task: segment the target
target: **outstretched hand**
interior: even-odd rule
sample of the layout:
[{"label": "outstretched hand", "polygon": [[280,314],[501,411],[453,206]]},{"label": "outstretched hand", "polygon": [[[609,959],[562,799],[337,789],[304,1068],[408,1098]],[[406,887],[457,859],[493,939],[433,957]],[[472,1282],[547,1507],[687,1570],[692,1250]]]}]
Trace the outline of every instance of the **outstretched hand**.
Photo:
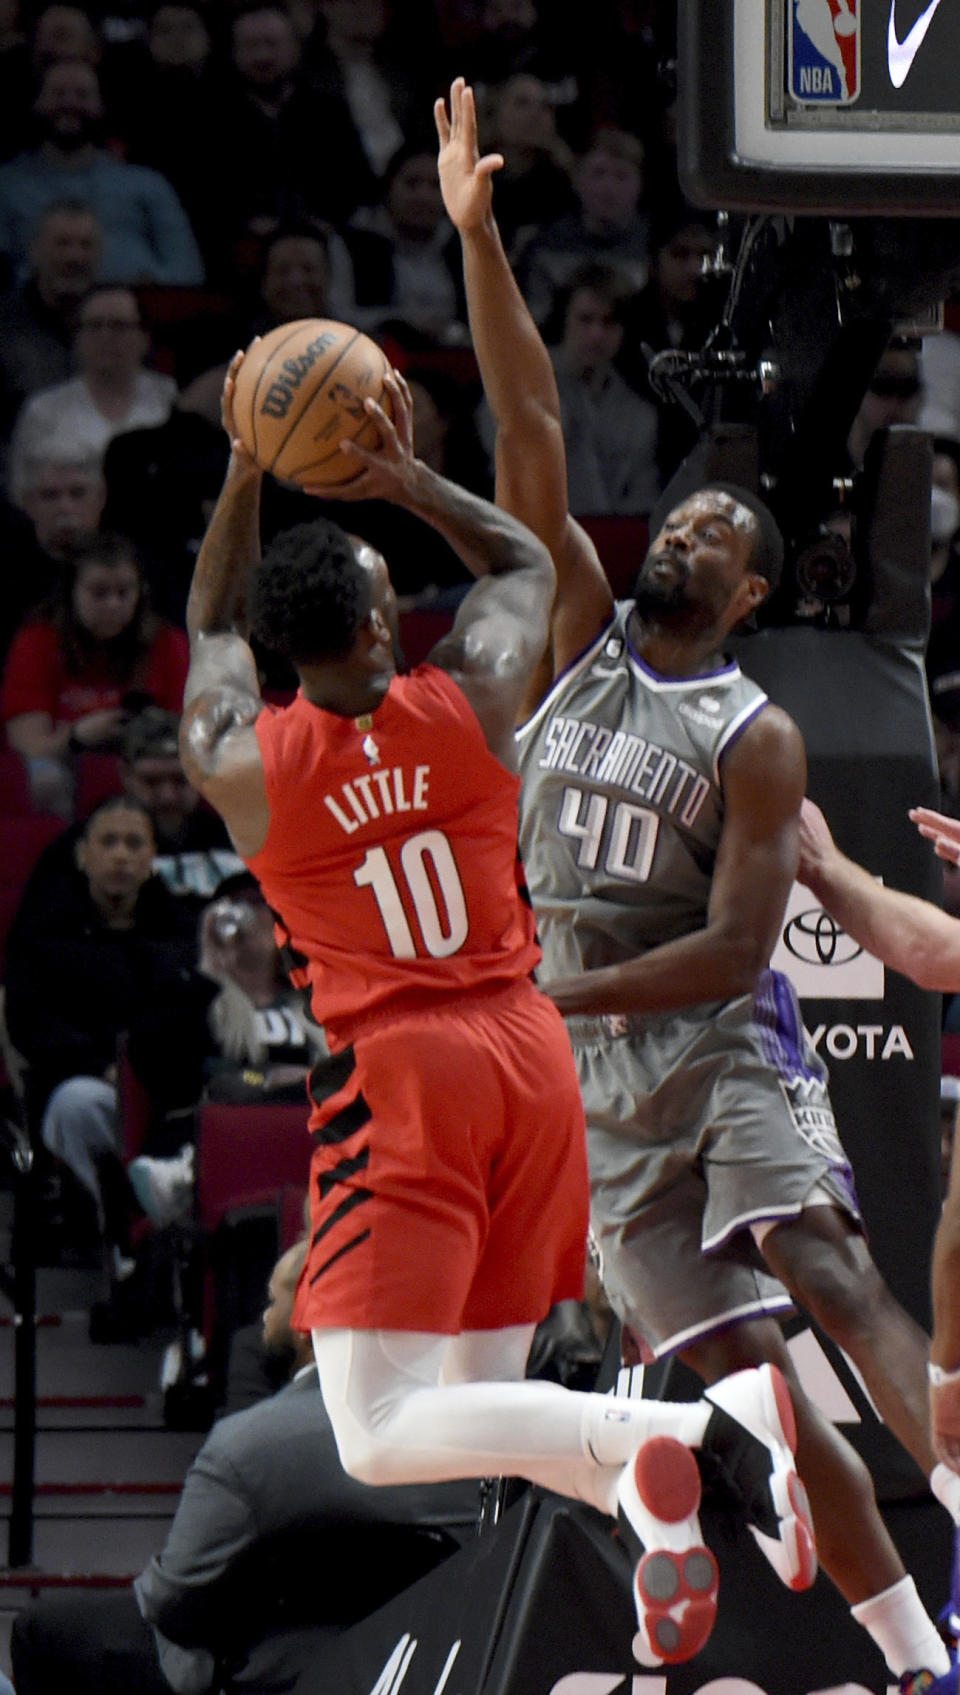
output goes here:
[{"label": "outstretched hand", "polygon": [[365,410],[377,427],[380,439],[375,449],[364,448],[346,437],[337,445],[345,458],[356,462],[357,474],[344,483],[320,486],[304,484],[305,492],[326,500],[355,501],[373,499],[399,500],[409,486],[417,464],[413,442],[413,404],[408,386],[398,371],[392,370],[384,375],[384,388],[389,399],[389,412],[369,396],[364,403]]},{"label": "outstretched hand", "polygon": [[921,806],[910,809],[908,815],[917,827],[921,835],[932,842],[937,856],[953,865],[960,864],[960,820],[941,813],[933,809]]},{"label": "outstretched hand", "polygon": [[462,77],[457,77],[451,86],[449,117],[444,99],[435,101],[434,114],[440,145],[438,168],[444,204],[452,222],[461,234],[479,226],[489,214],[492,204],[492,175],[504,165],[503,155],[496,153],[479,156],[475,95]]}]

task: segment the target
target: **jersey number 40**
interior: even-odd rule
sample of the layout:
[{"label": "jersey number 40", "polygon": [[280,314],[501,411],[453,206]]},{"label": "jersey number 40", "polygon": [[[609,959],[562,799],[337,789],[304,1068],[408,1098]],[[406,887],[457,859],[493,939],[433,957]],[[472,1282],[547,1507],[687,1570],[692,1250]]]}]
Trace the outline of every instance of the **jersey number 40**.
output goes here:
[{"label": "jersey number 40", "polygon": [[612,803],[607,796],[596,792],[589,794],[584,811],[584,790],[568,785],[564,791],[558,827],[561,834],[578,840],[577,865],[585,869],[595,870],[604,848],[603,869],[609,876],[634,882],[644,882],[649,878],[660,822],[657,812],[625,801]]}]

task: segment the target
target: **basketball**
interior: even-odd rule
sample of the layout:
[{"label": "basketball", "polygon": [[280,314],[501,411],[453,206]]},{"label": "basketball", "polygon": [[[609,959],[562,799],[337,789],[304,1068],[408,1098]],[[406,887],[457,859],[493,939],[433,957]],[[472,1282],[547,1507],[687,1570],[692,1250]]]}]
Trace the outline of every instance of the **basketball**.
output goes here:
[{"label": "basketball", "polygon": [[368,395],[389,410],[389,396],[384,393],[384,376],[390,368],[386,356],[373,340],[352,326],[331,320],[305,319],[284,323],[249,346],[237,377],[234,394],[234,422],[238,435],[259,466],[282,480],[302,485],[335,486],[357,477],[360,467],[341,453],[338,443],[346,437],[365,447],[375,447],[379,440],[378,428],[363,409]]}]

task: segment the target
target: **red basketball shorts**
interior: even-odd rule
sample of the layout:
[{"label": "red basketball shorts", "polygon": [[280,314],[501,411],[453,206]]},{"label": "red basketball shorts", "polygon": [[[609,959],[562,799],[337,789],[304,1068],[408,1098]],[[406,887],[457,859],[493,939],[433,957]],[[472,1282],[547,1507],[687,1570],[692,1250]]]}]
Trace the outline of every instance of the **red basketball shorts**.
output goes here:
[{"label": "red basketball shorts", "polygon": [[293,1314],[296,1327],[417,1330],[449,1334],[539,1322],[555,1302],[582,1294],[588,1215],[588,1185],[583,1108],[566,1029],[552,1004],[525,980],[498,993],[463,998],[437,1009],[392,1017],[373,1024],[315,1073],[311,1178],[311,1243]]}]

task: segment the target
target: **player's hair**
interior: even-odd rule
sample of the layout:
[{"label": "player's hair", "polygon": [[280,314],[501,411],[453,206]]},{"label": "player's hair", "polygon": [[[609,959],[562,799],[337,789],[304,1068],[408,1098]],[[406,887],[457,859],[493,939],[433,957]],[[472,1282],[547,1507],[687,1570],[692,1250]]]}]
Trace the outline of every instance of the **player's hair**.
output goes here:
[{"label": "player's hair", "polygon": [[349,650],[371,607],[372,585],[370,574],[360,563],[350,539],[338,525],[320,517],[282,533],[273,541],[263,560],[254,585],[251,610],[253,632],[266,647],[300,665],[343,657]]},{"label": "player's hair", "polygon": [[769,507],[756,495],[749,490],[735,483],[718,480],[704,484],[699,492],[723,492],[750,511],[757,520],[757,528],[749,561],[749,568],[765,578],[771,592],[777,587],[784,563],[784,541],[778,525]]}]

